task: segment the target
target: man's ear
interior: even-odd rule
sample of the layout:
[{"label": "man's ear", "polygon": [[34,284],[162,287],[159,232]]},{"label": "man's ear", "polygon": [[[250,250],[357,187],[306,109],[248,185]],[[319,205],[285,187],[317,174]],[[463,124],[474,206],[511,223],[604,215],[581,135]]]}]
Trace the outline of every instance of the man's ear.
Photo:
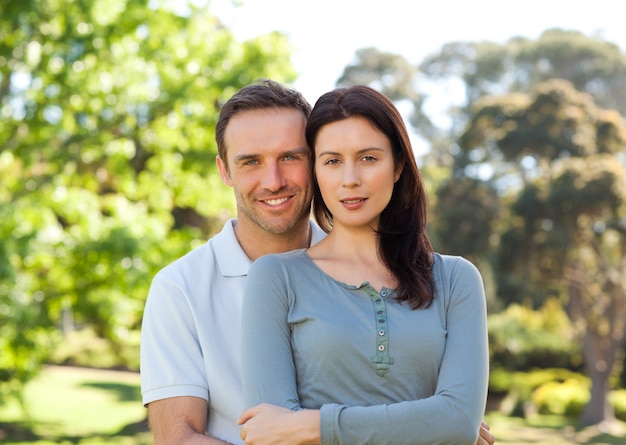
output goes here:
[{"label": "man's ear", "polygon": [[221,159],[219,155],[216,158],[216,163],[222,182],[227,186],[232,187],[232,181],[228,172],[227,166],[225,161]]}]

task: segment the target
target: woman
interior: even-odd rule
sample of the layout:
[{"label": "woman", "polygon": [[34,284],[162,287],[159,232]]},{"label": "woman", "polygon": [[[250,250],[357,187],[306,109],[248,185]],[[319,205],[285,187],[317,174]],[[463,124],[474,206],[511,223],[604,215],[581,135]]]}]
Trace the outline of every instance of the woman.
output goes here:
[{"label": "woman", "polygon": [[[258,258],[249,271],[243,307],[243,377],[246,406],[269,403],[319,416],[320,440],[322,444],[475,444],[486,402],[488,371],[486,312],[482,281],[476,268],[464,259],[434,253],[426,232],[427,196],[402,118],[390,99],[368,87],[357,86],[328,92],[317,101],[307,125],[306,136],[314,158],[314,216],[328,235],[312,248]],[[243,414],[242,436],[249,444],[258,410]]]}]

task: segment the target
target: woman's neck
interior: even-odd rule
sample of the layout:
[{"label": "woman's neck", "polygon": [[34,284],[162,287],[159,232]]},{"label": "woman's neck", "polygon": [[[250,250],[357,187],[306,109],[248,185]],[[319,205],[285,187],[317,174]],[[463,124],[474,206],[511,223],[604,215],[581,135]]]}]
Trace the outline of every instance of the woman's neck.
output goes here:
[{"label": "woman's neck", "polygon": [[367,281],[379,291],[382,287],[396,288],[396,281],[379,254],[377,234],[372,230],[357,231],[353,230],[346,230],[336,227],[320,243],[310,248],[307,252],[311,258],[323,271],[336,280],[348,284],[358,286]]}]

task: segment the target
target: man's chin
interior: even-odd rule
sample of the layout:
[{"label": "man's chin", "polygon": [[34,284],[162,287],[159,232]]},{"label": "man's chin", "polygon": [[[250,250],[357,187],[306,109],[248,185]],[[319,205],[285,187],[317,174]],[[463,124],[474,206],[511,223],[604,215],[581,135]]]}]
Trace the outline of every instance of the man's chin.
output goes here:
[{"label": "man's chin", "polygon": [[276,218],[274,219],[267,219],[261,224],[259,224],[263,229],[269,233],[277,235],[282,235],[290,233],[297,229],[301,227],[304,221],[308,221],[308,218],[302,218],[298,219],[292,218]]}]

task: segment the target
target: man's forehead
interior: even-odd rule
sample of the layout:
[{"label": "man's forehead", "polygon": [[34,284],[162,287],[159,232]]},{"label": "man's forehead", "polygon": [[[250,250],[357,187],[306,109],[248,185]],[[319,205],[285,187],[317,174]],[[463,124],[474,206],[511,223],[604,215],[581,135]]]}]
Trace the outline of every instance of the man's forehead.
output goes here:
[{"label": "man's forehead", "polygon": [[294,108],[280,107],[268,107],[266,108],[243,110],[237,112],[231,116],[227,125],[226,128],[233,122],[255,120],[268,121],[276,119],[281,119],[288,118],[300,120],[301,119],[306,122],[306,118],[300,110]]},{"label": "man's forehead", "polygon": [[308,150],[304,133],[306,122],[304,115],[297,110],[289,109],[269,109],[265,110],[254,110],[242,112],[232,117],[226,128],[224,137],[228,158],[234,159],[244,156],[278,156],[282,153],[304,151]]}]

